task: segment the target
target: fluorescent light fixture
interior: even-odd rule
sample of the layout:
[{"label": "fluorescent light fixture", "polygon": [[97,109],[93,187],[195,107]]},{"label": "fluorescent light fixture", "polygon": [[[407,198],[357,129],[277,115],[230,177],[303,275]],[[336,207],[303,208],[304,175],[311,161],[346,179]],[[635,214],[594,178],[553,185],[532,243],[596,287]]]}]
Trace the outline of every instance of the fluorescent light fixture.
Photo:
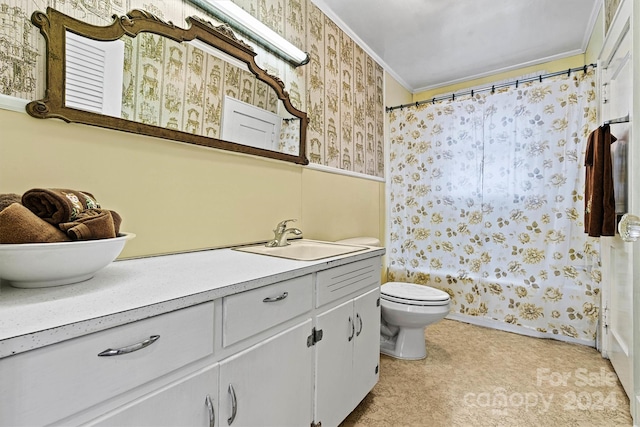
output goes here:
[{"label": "fluorescent light fixture", "polygon": [[309,62],[309,55],[295,46],[230,0],[188,0],[192,3],[215,16],[222,21],[228,24],[237,30],[284,59],[297,66],[303,65]]}]

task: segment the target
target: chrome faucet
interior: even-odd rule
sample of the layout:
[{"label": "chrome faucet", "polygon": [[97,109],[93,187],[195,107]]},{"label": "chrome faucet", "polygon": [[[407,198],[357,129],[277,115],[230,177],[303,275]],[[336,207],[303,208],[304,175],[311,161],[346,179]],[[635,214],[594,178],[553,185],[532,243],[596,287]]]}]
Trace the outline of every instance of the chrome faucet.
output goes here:
[{"label": "chrome faucet", "polygon": [[287,241],[287,234],[291,233],[298,236],[302,234],[301,230],[297,228],[287,228],[287,223],[298,221],[295,219],[288,219],[280,222],[273,231],[274,233],[274,239],[273,239],[266,243],[266,247],[280,247],[290,245]]}]

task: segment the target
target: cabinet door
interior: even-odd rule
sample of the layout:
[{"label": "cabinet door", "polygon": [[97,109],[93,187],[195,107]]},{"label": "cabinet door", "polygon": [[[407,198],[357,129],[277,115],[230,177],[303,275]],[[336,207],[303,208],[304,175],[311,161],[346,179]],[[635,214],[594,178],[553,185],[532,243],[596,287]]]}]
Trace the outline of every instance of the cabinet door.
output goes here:
[{"label": "cabinet door", "polygon": [[312,363],[313,347],[307,347],[307,337],[311,334],[312,320],[308,320],[242,352],[220,362],[220,386],[219,390],[220,406],[220,425],[275,427],[310,425],[312,416]]},{"label": "cabinet door", "polygon": [[353,349],[353,342],[355,338],[355,326],[352,299],[322,314],[317,316],[316,328],[323,331],[323,338],[316,345],[316,389],[314,421],[321,422],[323,426],[337,426],[355,407],[351,392]]},{"label": "cabinet door", "polygon": [[379,302],[380,288],[378,287],[355,299],[354,304],[356,335],[354,340],[353,375],[352,384],[353,388],[354,408],[367,395],[378,381],[379,377],[380,325],[380,309]]},{"label": "cabinet door", "polygon": [[218,365],[216,364],[199,371],[175,383],[171,384],[132,402],[87,424],[101,426],[138,427],[147,426],[151,427],[162,426],[196,426],[208,427],[219,424],[216,419],[218,404],[217,394],[218,386]]}]

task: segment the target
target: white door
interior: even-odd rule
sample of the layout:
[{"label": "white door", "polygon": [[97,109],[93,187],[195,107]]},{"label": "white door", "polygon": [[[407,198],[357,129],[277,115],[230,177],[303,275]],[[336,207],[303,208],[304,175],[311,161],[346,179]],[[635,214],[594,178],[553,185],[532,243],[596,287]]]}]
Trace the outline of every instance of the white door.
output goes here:
[{"label": "white door", "polygon": [[[627,212],[640,214],[640,184],[634,174],[640,163],[640,148],[636,141],[632,141],[634,81],[633,64],[632,33],[630,29],[631,17],[631,1],[625,1],[622,5],[606,39],[600,59],[600,73],[603,90],[601,95],[601,119],[607,121],[629,116],[630,122],[611,124],[611,133],[618,139],[613,145],[612,155],[614,167],[614,176],[618,172],[620,176],[614,178],[614,182],[619,181],[613,188],[616,195],[616,210],[621,214]],[[635,416],[634,365],[634,335],[638,333],[634,328],[634,278],[640,271],[640,248],[636,247],[637,243],[626,243],[617,235],[613,237],[601,238],[603,271],[602,290],[602,298],[604,314],[603,355],[609,358],[631,402],[631,412],[636,423],[640,420]]]},{"label": "white door", "polygon": [[219,425],[227,426],[293,427],[310,425],[312,417],[313,367],[312,363],[313,347],[307,347],[307,339],[312,329],[311,319],[278,334],[266,341],[220,362],[219,385]]}]

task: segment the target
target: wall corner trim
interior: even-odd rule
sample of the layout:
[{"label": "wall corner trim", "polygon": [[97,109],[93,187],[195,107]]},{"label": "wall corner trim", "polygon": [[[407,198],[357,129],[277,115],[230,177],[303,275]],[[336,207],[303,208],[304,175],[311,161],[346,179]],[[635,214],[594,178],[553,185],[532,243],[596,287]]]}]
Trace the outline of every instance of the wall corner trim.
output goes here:
[{"label": "wall corner trim", "polygon": [[4,109],[19,112],[26,113],[26,106],[30,101],[26,99],[19,98],[7,95],[0,94],[0,109]]},{"label": "wall corner trim", "polygon": [[381,182],[386,182],[385,178],[381,177],[374,176],[362,173],[346,170],[336,168],[315,163],[310,163],[306,165],[302,168],[306,168],[325,172],[354,177],[376,181]]}]

